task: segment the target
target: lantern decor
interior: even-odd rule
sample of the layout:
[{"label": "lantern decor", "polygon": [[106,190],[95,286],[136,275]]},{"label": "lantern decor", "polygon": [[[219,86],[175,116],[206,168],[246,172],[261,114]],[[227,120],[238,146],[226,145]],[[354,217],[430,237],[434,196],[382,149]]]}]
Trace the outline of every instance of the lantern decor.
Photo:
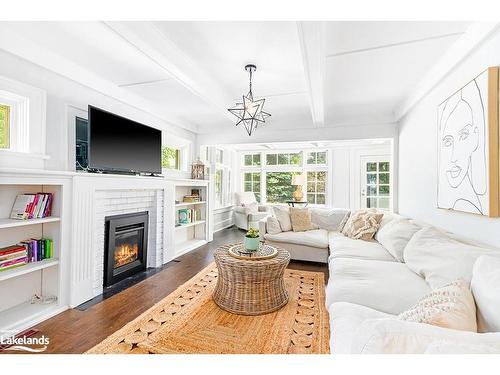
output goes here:
[{"label": "lantern decor", "polygon": [[191,177],[192,179],[196,179],[203,180],[205,176],[205,166],[199,157],[196,162],[192,164],[191,173]]}]

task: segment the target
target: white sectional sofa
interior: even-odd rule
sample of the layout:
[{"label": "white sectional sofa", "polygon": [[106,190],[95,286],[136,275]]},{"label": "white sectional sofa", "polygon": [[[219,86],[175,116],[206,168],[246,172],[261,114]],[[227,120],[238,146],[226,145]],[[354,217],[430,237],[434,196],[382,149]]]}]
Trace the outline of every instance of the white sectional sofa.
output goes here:
[{"label": "white sectional sofa", "polygon": [[[472,242],[422,223],[394,214],[385,214],[374,240],[366,241],[347,238],[337,230],[318,229],[317,235],[318,243],[305,242],[305,237],[289,232],[280,233],[279,237],[267,235],[261,223],[265,241],[293,250],[292,258],[321,261],[328,250],[329,281],[326,290],[326,302],[330,315],[331,343],[331,353],[500,353],[500,254],[500,250]],[[397,315],[416,304],[425,294],[459,278],[472,282],[472,291],[477,304],[478,333],[453,330],[430,325],[399,320]],[[478,271],[479,261],[490,266],[489,274],[485,271]],[[325,247],[325,235],[328,239],[328,248]]]}]

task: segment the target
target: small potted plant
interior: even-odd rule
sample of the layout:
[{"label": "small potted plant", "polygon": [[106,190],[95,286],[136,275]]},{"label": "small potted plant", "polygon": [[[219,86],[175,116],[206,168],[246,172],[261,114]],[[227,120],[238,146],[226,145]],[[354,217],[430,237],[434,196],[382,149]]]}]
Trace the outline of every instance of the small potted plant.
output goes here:
[{"label": "small potted plant", "polygon": [[259,230],[258,230],[254,228],[250,228],[247,232],[245,236],[245,246],[246,250],[251,251],[253,252],[258,250],[260,237]]}]

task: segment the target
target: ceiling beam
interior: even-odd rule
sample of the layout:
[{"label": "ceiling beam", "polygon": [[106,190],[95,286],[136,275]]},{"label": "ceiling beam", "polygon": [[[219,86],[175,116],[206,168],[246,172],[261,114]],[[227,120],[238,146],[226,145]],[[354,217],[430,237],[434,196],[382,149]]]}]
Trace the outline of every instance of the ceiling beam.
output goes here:
[{"label": "ceiling beam", "polygon": [[324,22],[303,21],[305,22],[297,22],[297,27],[301,50],[302,54],[304,71],[313,124],[317,127],[324,127],[324,90],[325,68],[325,26]]},{"label": "ceiling beam", "polygon": [[173,42],[152,22],[125,22],[117,21],[115,22],[104,22],[107,26],[156,64],[163,69],[175,80],[195,95],[214,107],[224,116],[233,121],[235,120],[234,116],[226,110],[228,107],[234,104],[232,99],[219,85],[212,77],[212,75],[187,55]]},{"label": "ceiling beam", "polygon": [[441,57],[436,63],[420,81],[412,92],[396,109],[394,113],[395,121],[398,122],[421,100],[433,89],[456,67],[466,58],[487,38],[500,26],[500,22],[475,22],[466,31]]}]

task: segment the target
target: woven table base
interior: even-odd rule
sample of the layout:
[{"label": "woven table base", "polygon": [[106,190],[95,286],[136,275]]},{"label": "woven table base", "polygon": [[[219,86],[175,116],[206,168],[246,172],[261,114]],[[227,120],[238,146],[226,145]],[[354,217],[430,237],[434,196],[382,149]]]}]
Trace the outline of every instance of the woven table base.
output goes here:
[{"label": "woven table base", "polygon": [[218,275],[213,263],[161,301],[87,352],[94,354],[119,353],[130,354],[165,354],[169,353],[202,354],[278,354],[297,353],[324,354],[329,353],[329,318],[325,307],[324,278],[323,273],[291,270],[286,270],[284,277],[290,300],[282,309],[266,315],[254,316],[235,315],[220,309],[211,299]]}]

